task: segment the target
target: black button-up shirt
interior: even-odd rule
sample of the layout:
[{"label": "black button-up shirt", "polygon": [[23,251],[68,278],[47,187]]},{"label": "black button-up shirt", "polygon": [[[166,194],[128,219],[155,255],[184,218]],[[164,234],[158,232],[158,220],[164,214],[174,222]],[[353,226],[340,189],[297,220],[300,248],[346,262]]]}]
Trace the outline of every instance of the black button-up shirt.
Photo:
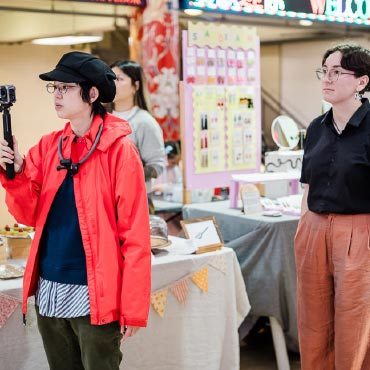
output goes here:
[{"label": "black button-up shirt", "polygon": [[308,207],[311,211],[318,213],[332,213],[349,214],[370,213],[370,104],[367,99],[363,99],[361,107],[356,111],[347,124],[342,134],[338,134],[333,125],[332,110],[314,120],[307,129],[302,168],[301,182],[309,184]]}]

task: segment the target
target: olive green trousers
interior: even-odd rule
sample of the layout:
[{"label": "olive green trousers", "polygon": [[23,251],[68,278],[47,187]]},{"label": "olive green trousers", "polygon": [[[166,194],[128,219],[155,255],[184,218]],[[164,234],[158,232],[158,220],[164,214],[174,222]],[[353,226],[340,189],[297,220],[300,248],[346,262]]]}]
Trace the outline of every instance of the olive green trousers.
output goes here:
[{"label": "olive green trousers", "polygon": [[38,328],[41,335],[49,366],[51,370],[118,370],[122,359],[122,354],[120,350],[120,343],[122,335],[120,331],[120,326],[117,321],[104,325],[91,325],[89,316],[67,319],[41,316],[36,308]]}]

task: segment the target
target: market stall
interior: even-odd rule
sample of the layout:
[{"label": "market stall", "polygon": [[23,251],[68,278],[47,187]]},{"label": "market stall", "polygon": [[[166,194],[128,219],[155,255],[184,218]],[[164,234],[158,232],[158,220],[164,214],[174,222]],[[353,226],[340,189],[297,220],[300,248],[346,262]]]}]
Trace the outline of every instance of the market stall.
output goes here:
[{"label": "market stall", "polygon": [[[286,215],[278,217],[270,217],[259,214],[245,216],[239,209],[230,209],[228,201],[194,204],[184,206],[183,213],[184,219],[210,216],[214,216],[219,226],[226,245],[234,250],[238,258],[252,308],[250,314],[257,317],[264,316],[275,318],[277,322],[276,329],[279,340],[279,344],[274,341],[277,357],[283,356],[282,362],[287,361],[287,357],[284,340],[280,334],[281,329],[285,335],[287,347],[298,352],[298,338],[296,316],[296,274],[294,257],[293,242],[298,222],[298,217]],[[287,367],[279,367],[279,369],[287,369]],[[276,346],[279,346],[278,352]]]},{"label": "market stall", "polygon": [[[121,347],[123,354],[122,369],[127,368],[131,370],[162,370],[166,368],[173,370],[217,370],[222,369],[239,370],[239,346],[238,327],[249,311],[250,307],[239,265],[232,249],[224,248],[219,251],[198,255],[183,255],[183,240],[171,237],[172,245],[152,259],[152,301],[148,327],[139,331],[137,335],[127,340]],[[0,357],[5,370],[43,370],[48,368],[40,336],[38,332],[33,303],[30,299],[27,326],[23,326],[20,303],[22,279],[0,281],[0,307],[7,309],[7,315],[2,315],[0,325]]]}]

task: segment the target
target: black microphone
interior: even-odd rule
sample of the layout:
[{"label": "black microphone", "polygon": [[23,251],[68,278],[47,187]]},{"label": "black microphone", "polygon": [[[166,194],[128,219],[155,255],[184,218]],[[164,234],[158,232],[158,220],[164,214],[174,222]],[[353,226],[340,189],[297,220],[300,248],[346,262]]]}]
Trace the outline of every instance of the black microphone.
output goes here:
[{"label": "black microphone", "polygon": [[63,170],[67,170],[68,174],[72,175],[72,176],[78,173],[79,165],[79,163],[72,163],[72,160],[70,159],[61,159],[60,161],[60,165],[57,166],[57,171]]},{"label": "black microphone", "polygon": [[60,161],[60,165],[57,166],[57,171],[64,170],[68,170],[70,169],[72,164],[72,160],[70,159],[61,159]]},{"label": "black microphone", "polygon": [[78,163],[72,163],[68,171],[72,176],[78,173],[79,165]]}]

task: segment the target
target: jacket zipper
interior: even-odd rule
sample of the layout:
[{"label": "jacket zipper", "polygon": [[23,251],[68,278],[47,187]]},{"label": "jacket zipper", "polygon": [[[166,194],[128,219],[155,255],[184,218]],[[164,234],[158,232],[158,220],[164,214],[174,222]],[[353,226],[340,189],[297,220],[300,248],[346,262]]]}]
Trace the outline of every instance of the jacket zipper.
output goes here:
[{"label": "jacket zipper", "polygon": [[[94,270],[93,268],[91,272],[90,270],[90,274],[94,274],[95,288],[95,297],[96,315],[97,319],[99,316],[99,321],[100,323],[100,318],[98,306],[98,298],[99,290],[97,286],[97,282],[96,275]],[[82,198],[82,193],[80,192],[81,180],[81,176],[79,179],[79,195],[84,215],[84,219],[86,220],[86,211],[84,202]],[[94,258],[91,247],[89,249],[91,258],[91,262],[94,267]],[[88,236],[91,244],[91,239],[89,234]],[[88,249],[86,248],[83,242],[83,245],[84,249]],[[87,225],[85,222],[86,229],[88,230]],[[90,316],[91,314],[91,304],[90,306]],[[88,266],[87,268],[87,275],[88,273]]]}]

